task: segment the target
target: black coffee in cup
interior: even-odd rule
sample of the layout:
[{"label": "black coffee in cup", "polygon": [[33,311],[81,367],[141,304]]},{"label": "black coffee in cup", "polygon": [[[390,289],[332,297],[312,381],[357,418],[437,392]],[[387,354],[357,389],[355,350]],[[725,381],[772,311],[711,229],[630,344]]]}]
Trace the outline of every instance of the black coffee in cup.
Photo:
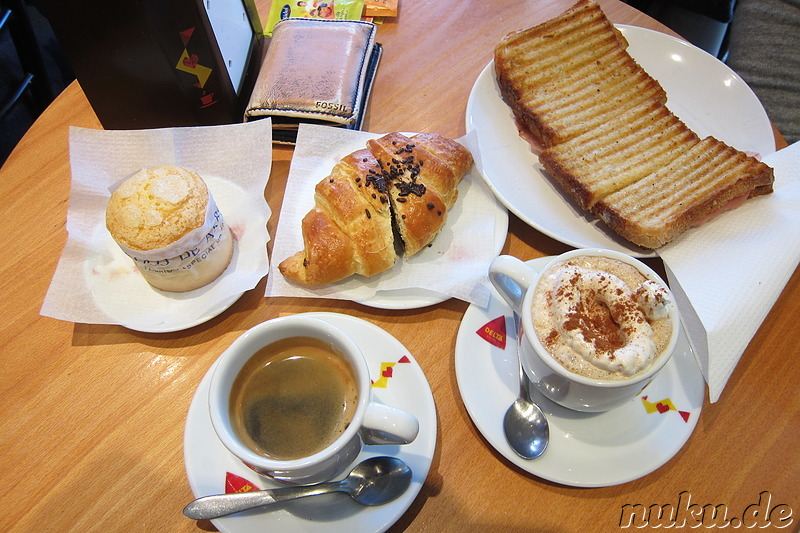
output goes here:
[{"label": "black coffee in cup", "polygon": [[309,456],[328,447],[346,430],[353,418],[358,403],[358,388],[354,372],[346,358],[323,341],[309,337],[293,337],[275,342],[261,349],[252,356],[236,377],[231,391],[230,404],[231,420],[235,430],[244,443],[259,455],[278,460],[291,460]]}]

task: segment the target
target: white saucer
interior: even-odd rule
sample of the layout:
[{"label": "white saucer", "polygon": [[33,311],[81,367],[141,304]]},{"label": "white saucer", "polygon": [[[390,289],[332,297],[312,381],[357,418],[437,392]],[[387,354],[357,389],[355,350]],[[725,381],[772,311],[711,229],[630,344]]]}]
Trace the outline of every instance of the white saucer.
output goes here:
[{"label": "white saucer", "polygon": [[376,309],[397,310],[418,309],[440,303],[449,299],[449,296],[430,290],[419,288],[410,288],[412,289],[394,290],[380,290],[371,298],[355,302]]},{"label": "white saucer", "polygon": [[[437,428],[434,399],[424,374],[414,358],[399,341],[382,329],[361,319],[334,313],[307,313],[343,329],[364,351],[374,380],[373,397],[377,400],[410,412],[419,419],[420,429],[417,439],[409,445],[365,446],[356,462],[372,456],[389,455],[403,459],[412,469],[413,475],[410,487],[401,497],[383,506],[364,508],[343,494],[324,495],[245,512],[214,520],[214,525],[222,532],[241,533],[271,531],[291,532],[381,532],[388,528],[402,516],[417,496],[427,476],[435,449]],[[246,467],[224,448],[214,432],[208,412],[207,399],[212,366],[200,384],[189,408],[184,437],[184,459],[189,482],[195,497],[224,493],[228,473],[244,478],[260,488],[279,487],[277,483],[261,478]],[[388,376],[380,379],[382,373]]]},{"label": "white saucer", "polygon": [[[503,456],[518,467],[541,478],[560,484],[583,487],[597,487],[621,484],[641,477],[661,467],[677,453],[690,437],[698,421],[703,403],[705,384],[685,333],[682,332],[672,359],[640,395],[621,407],[605,413],[580,413],[563,408],[535,393],[535,398],[547,416],[550,428],[550,443],[544,455],[534,460],[525,460],[516,455],[505,440],[502,427],[503,416],[518,394],[517,352],[512,310],[494,289],[488,309],[470,306],[463,317],[457,338],[455,353],[456,374],[460,392],[470,417],[488,442]],[[487,328],[501,334],[504,326],[507,336],[495,335],[507,341],[504,348],[485,341],[487,324],[496,320],[498,325]],[[540,258],[527,262],[534,268],[542,268],[550,258]]]},{"label": "white saucer", "polygon": [[217,280],[202,288],[182,293],[173,293],[157,290],[145,281],[129,257],[124,254],[105,228],[104,220],[95,228],[91,249],[84,267],[84,276],[95,305],[107,315],[112,322],[132,330],[149,333],[163,333],[184,330],[203,323],[221,314],[240,298],[243,291],[228,291],[226,276],[254,272],[260,269],[267,273],[265,246],[269,238],[263,218],[249,217],[241,214],[256,212],[249,205],[252,201],[247,192],[236,184],[221,178],[206,175],[205,180],[222,212],[226,214],[226,221],[237,236],[237,241],[230,264]]}]

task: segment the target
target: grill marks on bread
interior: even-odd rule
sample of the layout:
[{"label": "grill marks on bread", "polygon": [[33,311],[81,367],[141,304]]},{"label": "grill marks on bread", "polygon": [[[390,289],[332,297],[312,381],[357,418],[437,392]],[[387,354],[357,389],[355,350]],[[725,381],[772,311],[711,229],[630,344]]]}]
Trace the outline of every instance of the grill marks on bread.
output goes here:
[{"label": "grill marks on bread", "polygon": [[629,185],[660,169],[701,139],[663,105],[651,100],[620,115],[618,120],[608,122],[568,141],[545,150],[540,155],[540,161],[544,167],[576,201],[583,209],[590,210],[600,199]]},{"label": "grill marks on bread", "polygon": [[623,237],[636,240],[643,247],[656,248],[668,242],[688,229],[704,222],[726,209],[737,206],[730,203],[750,197],[770,192],[774,173],[770,167],[711,137],[698,142],[664,167],[631,185],[607,196],[596,205],[594,213]]},{"label": "grill marks on bread", "polygon": [[495,68],[500,91],[519,121],[544,148],[538,157],[545,170],[580,207],[595,214],[619,235],[642,247],[657,248],[727,208],[737,205],[734,200],[771,192],[774,176],[771,168],[711,137],[702,140],[667,108],[665,90],[637,64],[627,51],[627,41],[610,23],[594,0],[580,0],[570,10],[540,25],[508,35],[495,48]]},{"label": "grill marks on bread", "polygon": [[[596,3],[581,1],[563,15],[535,27],[510,34],[499,43],[495,50],[495,69],[501,92],[518,117],[528,128],[539,143],[546,147],[565,141],[607,121],[619,113],[649,99],[667,101],[663,88],[638,65],[625,50],[627,42],[606,18]],[[598,93],[604,95],[602,99],[597,98]]]}]

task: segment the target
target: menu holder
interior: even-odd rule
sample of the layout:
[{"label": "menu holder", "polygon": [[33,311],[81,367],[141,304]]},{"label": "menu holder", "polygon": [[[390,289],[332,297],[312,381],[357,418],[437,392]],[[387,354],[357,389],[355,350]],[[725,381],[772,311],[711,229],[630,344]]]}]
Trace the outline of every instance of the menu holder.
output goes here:
[{"label": "menu holder", "polygon": [[246,111],[244,120],[249,121],[271,116],[273,127],[273,142],[295,144],[300,123],[318,124],[360,130],[382,49],[381,45],[375,42],[376,26],[371,23],[359,21],[290,18],[277,22]]}]

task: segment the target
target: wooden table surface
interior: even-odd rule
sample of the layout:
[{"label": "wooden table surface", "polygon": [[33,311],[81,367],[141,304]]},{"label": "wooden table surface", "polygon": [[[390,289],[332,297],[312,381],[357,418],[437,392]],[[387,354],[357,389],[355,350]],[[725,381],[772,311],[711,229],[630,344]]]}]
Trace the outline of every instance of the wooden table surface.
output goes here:
[{"label": "wooden table surface", "polygon": [[[437,407],[438,437],[430,473],[418,497],[390,531],[608,531],[617,528],[623,504],[677,504],[680,493],[689,491],[692,503],[727,506],[729,517],[738,516],[766,490],[771,506],[794,510],[790,530],[797,530],[800,510],[800,366],[795,359],[800,341],[800,275],[796,272],[742,357],[719,402],[705,405],[695,431],[684,447],[663,467],[640,479],[608,488],[579,489],[543,481],[513,466],[488,444],[471,420],[460,397],[454,370],[455,337],[467,304],[453,299],[421,310],[383,311],[344,301],[282,298],[264,299],[265,279],[217,318],[186,331],[163,334],[138,333],[119,326],[75,324],[38,315],[67,235],[65,227],[69,189],[68,126],[101,127],[77,82],[66,89],[23,138],[0,172],[3,215],[0,338],[2,421],[0,425],[0,527],[5,531],[213,531],[212,523],[191,521],[180,514],[192,497],[183,462],[183,435],[187,409],[200,381],[218,355],[246,329],[274,317],[310,310],[350,314],[380,326],[404,344],[417,359],[431,386]],[[544,21],[570,5],[570,0],[467,2],[428,2],[402,1],[400,17],[380,25],[377,38],[385,47],[364,128],[371,131],[432,131],[455,137],[465,134],[465,108],[471,85],[491,57],[494,44],[507,32]],[[527,259],[560,253],[570,248],[537,232],[512,215],[503,252]],[[292,149],[276,147],[271,175],[265,194],[274,214],[267,227],[274,236]],[[644,15],[615,0],[601,2],[612,21],[669,31]]]}]

